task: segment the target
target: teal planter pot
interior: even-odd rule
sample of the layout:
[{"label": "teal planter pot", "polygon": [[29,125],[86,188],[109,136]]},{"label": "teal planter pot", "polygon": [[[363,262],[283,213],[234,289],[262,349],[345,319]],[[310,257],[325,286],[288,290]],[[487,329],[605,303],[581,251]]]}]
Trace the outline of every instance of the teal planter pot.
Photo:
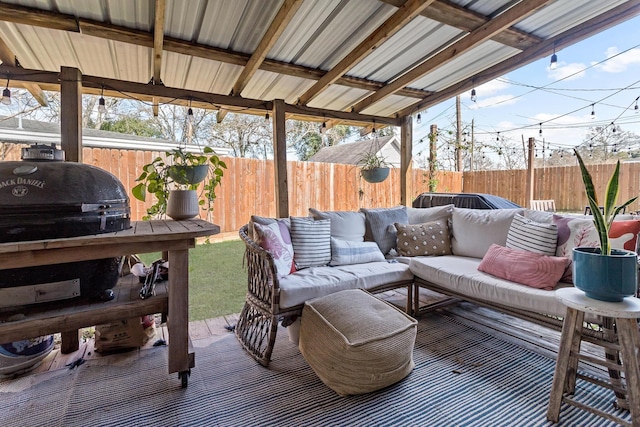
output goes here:
[{"label": "teal planter pot", "polygon": [[601,255],[599,248],[578,247],[573,249],[573,280],[575,287],[583,291],[588,297],[602,301],[615,302],[621,302],[624,297],[635,295],[637,288],[638,263],[636,254],[630,251],[613,249],[610,256]]},{"label": "teal planter pot", "polygon": [[389,173],[389,168],[375,168],[373,169],[366,169],[361,170],[361,174],[364,180],[370,183],[378,183],[384,181],[388,177]]}]

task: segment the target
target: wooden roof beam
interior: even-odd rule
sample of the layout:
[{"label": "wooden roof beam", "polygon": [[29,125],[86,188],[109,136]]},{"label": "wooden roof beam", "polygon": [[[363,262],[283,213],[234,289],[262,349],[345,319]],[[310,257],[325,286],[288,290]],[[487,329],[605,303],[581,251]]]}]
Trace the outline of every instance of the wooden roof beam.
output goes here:
[{"label": "wooden roof beam", "polygon": [[309,89],[299,98],[297,104],[306,105],[330,85],[334,83],[347,72],[406,25],[436,0],[407,0],[398,8],[399,9],[354,49],[350,52],[336,65],[323,76]]},{"label": "wooden roof beam", "polygon": [[244,67],[243,71],[234,84],[231,95],[239,96],[255,73],[260,67],[269,52],[302,4],[302,0],[285,0],[256,48]]},{"label": "wooden roof beam", "polygon": [[221,108],[217,111],[216,116],[216,122],[218,123],[222,123],[224,119],[229,111],[229,110],[222,108]]},{"label": "wooden roof beam", "polygon": [[[465,31],[470,32],[491,20],[490,18],[446,0],[438,0],[427,9],[421,13],[422,16]],[[521,50],[528,48],[542,41],[542,39],[529,33],[510,27],[499,33],[494,35],[491,39],[499,43]],[[397,7],[401,6],[405,0],[380,0],[386,3]]]},{"label": "wooden roof beam", "polygon": [[[152,33],[127,28],[81,18],[76,21],[75,16],[48,12],[36,9],[0,3],[0,21],[4,21],[78,33],[115,41],[153,48],[154,41]],[[237,65],[245,66],[250,59],[249,55],[242,53],[164,36],[163,48],[170,52]],[[264,59],[259,69],[289,76],[317,80],[324,76],[325,72],[321,70],[269,59]],[[343,76],[334,83],[349,87],[372,91],[377,90],[384,86],[384,82],[380,82],[348,76]],[[398,95],[421,99],[431,94],[429,92],[411,88],[404,88],[398,91]]]},{"label": "wooden roof beam", "polygon": [[630,0],[598,16],[528,49],[500,63],[478,73],[471,78],[465,80],[427,97],[421,101],[398,112],[399,117],[406,116],[425,109],[444,101],[472,88],[504,75],[513,70],[550,55],[554,48],[560,50],[594,35],[604,30],[619,24],[640,14],[640,0]]},{"label": "wooden roof beam", "polygon": [[468,51],[489,39],[494,35],[525,18],[531,14],[555,0],[520,0],[519,2],[493,19],[473,31],[460,40],[444,49],[382,88],[354,105],[352,111],[359,112],[387,97],[395,93],[401,88],[417,80],[426,74]]},{"label": "wooden roof beam", "polygon": [[[18,64],[18,62],[15,55],[4,41],[4,40],[0,38],[0,60],[4,64],[15,68]],[[40,86],[36,84],[32,83],[23,83],[22,85],[33,97],[41,106],[48,106],[48,100],[46,95]]]}]

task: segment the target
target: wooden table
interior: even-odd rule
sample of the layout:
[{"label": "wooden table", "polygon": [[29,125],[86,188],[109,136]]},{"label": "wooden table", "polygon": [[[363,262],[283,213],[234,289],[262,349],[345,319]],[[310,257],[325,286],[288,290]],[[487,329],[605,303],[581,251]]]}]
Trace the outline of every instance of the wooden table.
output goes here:
[{"label": "wooden table", "polygon": [[[564,320],[560,343],[547,414],[549,421],[558,422],[562,402],[566,403],[626,426],[640,426],[640,368],[638,358],[640,339],[637,320],[640,316],[640,298],[628,297],[621,302],[604,302],[587,297],[584,292],[574,288],[563,288],[556,292],[557,296],[567,307],[567,313]],[[618,402],[618,406],[627,408],[631,413],[632,423],[584,404],[568,396],[574,394],[577,375],[586,381],[590,378],[577,374],[579,358],[605,366],[611,370],[624,370],[626,384],[613,380],[609,383],[594,380],[590,382],[612,389],[626,401]],[[614,319],[618,339],[618,343],[590,341],[607,349],[621,353],[623,365],[618,365],[620,358],[616,355],[613,362],[588,356],[580,352],[580,345],[583,338],[581,334],[585,313]]]},{"label": "wooden table", "polygon": [[190,347],[188,328],[188,249],[195,247],[195,238],[219,233],[219,226],[198,219],[181,221],[141,221],[132,223],[132,228],[118,232],[68,238],[0,244],[0,270],[115,257],[132,254],[154,252],[168,252],[169,272],[168,288],[159,288],[158,295],[142,300],[137,294],[139,287],[131,283],[124,285],[121,293],[116,285],[117,296],[113,301],[101,302],[68,300],[0,310],[0,321],[19,312],[25,318],[0,324],[0,342],[11,342],[59,332],[63,332],[63,344],[65,338],[73,338],[73,330],[77,341],[77,329],[135,316],[160,312],[168,314],[169,349],[168,366],[169,373],[178,372],[183,386],[186,387],[190,370],[195,364],[194,354]]}]

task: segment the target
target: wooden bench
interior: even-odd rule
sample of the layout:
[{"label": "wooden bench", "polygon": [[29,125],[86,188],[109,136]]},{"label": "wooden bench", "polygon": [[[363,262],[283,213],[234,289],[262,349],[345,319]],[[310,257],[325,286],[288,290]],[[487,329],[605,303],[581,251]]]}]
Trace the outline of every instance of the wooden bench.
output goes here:
[{"label": "wooden bench", "polygon": [[530,200],[530,209],[539,211],[554,212],[556,211],[555,200],[551,199],[552,200]]}]

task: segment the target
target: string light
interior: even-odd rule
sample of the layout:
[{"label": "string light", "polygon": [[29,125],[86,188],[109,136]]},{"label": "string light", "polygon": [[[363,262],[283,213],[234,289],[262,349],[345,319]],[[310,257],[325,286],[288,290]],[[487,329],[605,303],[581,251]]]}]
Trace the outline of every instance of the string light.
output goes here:
[{"label": "string light", "polygon": [[7,79],[7,83],[5,88],[2,93],[1,103],[5,105],[10,105],[11,103],[11,92],[9,88],[9,79]]},{"label": "string light", "polygon": [[475,88],[474,87],[471,91],[471,93],[470,97],[472,102],[476,102],[477,100],[477,96]]},{"label": "string light", "polygon": [[266,112],[265,117],[265,121],[269,121],[270,117],[268,112]]},{"label": "string light", "polygon": [[542,123],[539,124],[540,128],[539,131],[539,135],[542,135]]},{"label": "string light", "polygon": [[636,114],[639,113],[640,109],[639,108],[638,101],[640,97],[637,97],[635,101],[635,103],[634,110]]},{"label": "string light", "polygon": [[612,129],[612,133],[615,133],[616,131],[616,127],[614,123],[615,122],[611,122]]},{"label": "string light", "polygon": [[591,104],[592,108],[591,115],[591,120],[595,120],[596,116],[595,111],[595,104]]},{"label": "string light", "polygon": [[417,124],[421,124],[422,122],[421,115],[422,114],[418,113],[416,119]]},{"label": "string light", "polygon": [[187,119],[189,122],[189,123],[193,124],[195,119],[194,120],[194,115],[193,110],[191,106],[192,105],[192,101],[190,98],[189,103],[189,107],[187,111]]},{"label": "string light", "polygon": [[497,132],[496,141],[499,141],[500,133],[501,132]]},{"label": "string light", "polygon": [[327,129],[326,122],[323,122],[320,128],[320,133],[322,134],[326,133]]},{"label": "string light", "polygon": [[103,95],[104,91],[104,86],[102,86],[101,89],[101,97],[99,98],[98,107],[98,111],[100,114],[104,114],[107,112],[106,107],[105,100]]},{"label": "string light", "polygon": [[552,54],[550,62],[550,68],[551,70],[555,70],[557,68],[557,64],[558,60],[555,49],[555,45],[554,47],[553,54]]}]

